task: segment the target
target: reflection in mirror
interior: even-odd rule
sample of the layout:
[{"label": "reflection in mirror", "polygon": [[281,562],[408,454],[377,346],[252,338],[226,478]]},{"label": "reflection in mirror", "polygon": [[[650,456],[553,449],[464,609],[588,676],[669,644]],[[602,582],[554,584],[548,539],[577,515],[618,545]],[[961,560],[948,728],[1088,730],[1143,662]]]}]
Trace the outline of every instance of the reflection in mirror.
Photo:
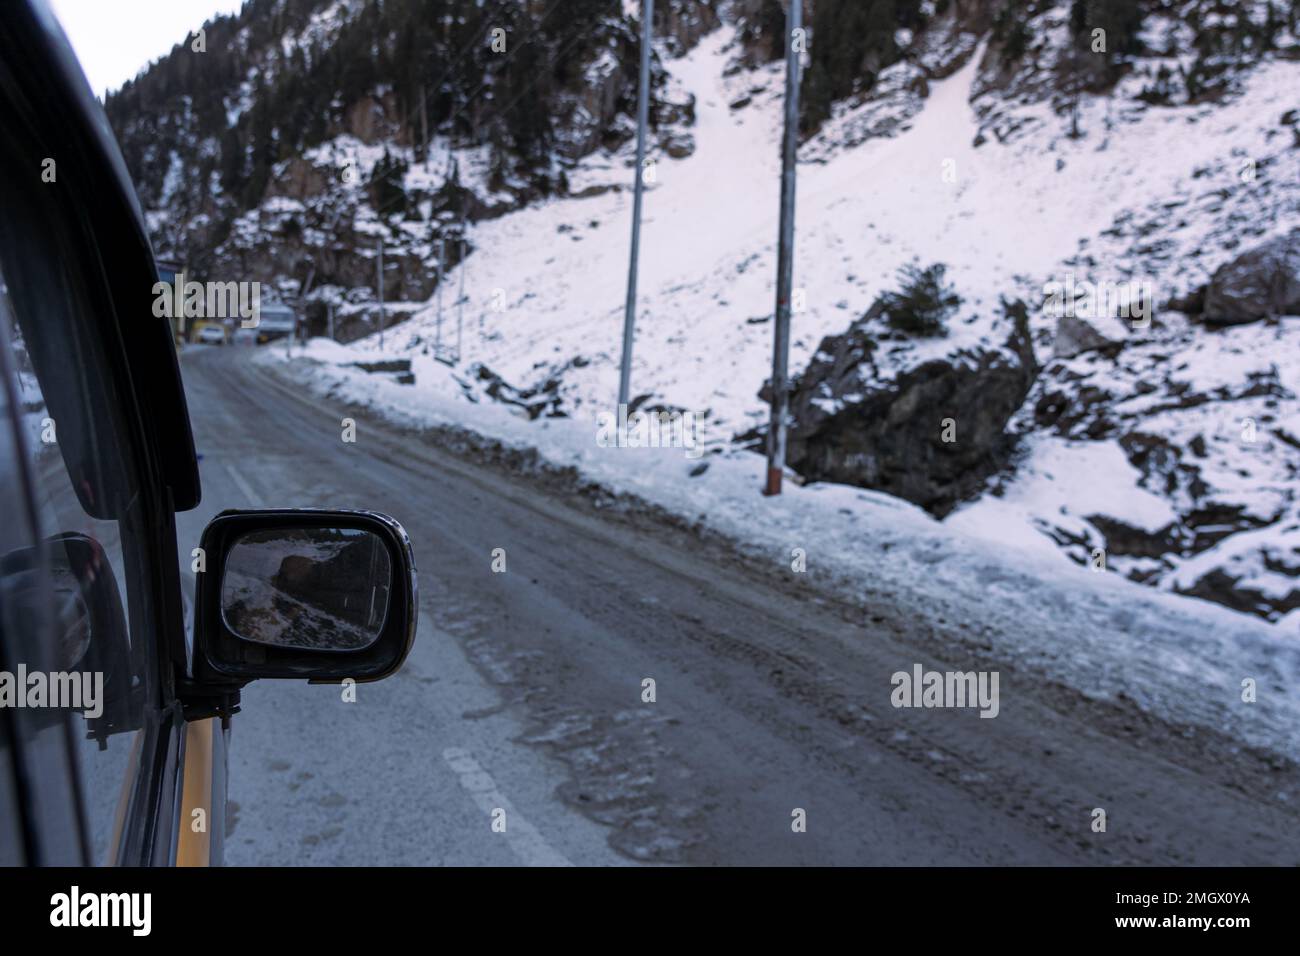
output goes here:
[{"label": "reflection in mirror", "polygon": [[356,651],[370,646],[380,637],[387,612],[392,574],[388,549],[378,536],[366,530],[327,528],[283,528],[249,533],[237,539],[227,555],[222,583],[222,612],[227,627],[241,640],[288,648],[330,651]]},{"label": "reflection in mirror", "polygon": [[51,573],[56,615],[55,651],[60,671],[73,671],[83,661],[90,647],[92,635],[90,613],[82,593],[82,588],[70,568],[63,567],[53,567]]}]

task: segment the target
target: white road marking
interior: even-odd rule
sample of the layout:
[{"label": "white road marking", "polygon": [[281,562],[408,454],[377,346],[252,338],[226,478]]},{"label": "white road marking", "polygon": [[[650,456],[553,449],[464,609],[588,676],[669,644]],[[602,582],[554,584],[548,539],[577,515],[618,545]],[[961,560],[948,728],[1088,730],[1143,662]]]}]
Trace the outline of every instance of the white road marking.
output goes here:
[{"label": "white road marking", "polygon": [[458,776],[462,786],[490,820],[484,825],[490,827],[493,811],[499,808],[505,811],[506,831],[493,836],[502,836],[523,864],[529,866],[572,866],[571,862],[547,843],[538,831],[517,811],[497,788],[495,781],[482,767],[467,749],[453,747],[444,749],[443,756],[448,765]]},{"label": "white road marking", "polygon": [[239,489],[249,501],[252,507],[256,509],[263,509],[266,507],[262,499],[251,487],[238,471],[231,464],[226,463],[225,468],[233,481]]}]

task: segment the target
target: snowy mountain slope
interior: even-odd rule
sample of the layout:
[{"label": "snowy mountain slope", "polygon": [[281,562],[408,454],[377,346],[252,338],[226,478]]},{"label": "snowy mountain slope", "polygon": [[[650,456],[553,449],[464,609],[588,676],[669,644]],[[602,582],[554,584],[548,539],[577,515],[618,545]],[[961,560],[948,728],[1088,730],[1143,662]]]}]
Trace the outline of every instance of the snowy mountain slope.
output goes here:
[{"label": "snowy mountain slope", "polygon": [[[1070,137],[1048,105],[1020,107],[1022,120],[1038,109],[1054,137],[980,138],[982,116],[971,103],[991,54],[981,44],[953,76],[930,83],[922,107],[882,138],[830,143],[847,124],[834,122],[807,144],[800,171],[795,281],[807,304],[795,317],[791,368],[806,367],[822,339],[860,316],[906,262],[943,261],[964,303],[946,338],[894,342],[883,359],[901,369],[998,340],[999,300],[1017,294],[1027,302],[1039,358],[1047,367],[1013,427],[1023,435],[1016,469],[949,521],[975,533],[1050,544],[1046,551],[1088,562],[1097,548],[1108,551],[1106,567],[1150,583],[1197,593],[1276,620],[1287,613],[1300,563],[1293,549],[1297,449],[1274,433],[1296,415],[1297,366],[1284,358],[1296,334],[1293,323],[1212,331],[1160,307],[1149,331],[1130,330],[1118,359],[1094,352],[1051,360],[1058,319],[1042,306],[1044,284],[1072,274],[1084,282],[1149,281],[1160,305],[1195,288],[1248,242],[1283,233],[1295,218],[1300,157],[1279,121],[1296,103],[1300,64],[1274,60],[1254,69],[1227,103],[1135,109],[1121,132],[1105,133],[1103,96],[1080,105],[1085,136]],[[695,99],[694,153],[680,160],[658,153],[646,201],[633,393],[647,405],[691,410],[703,418],[707,442],[720,449],[767,419],[758,395],[769,368],[781,83],[779,64],[725,75],[735,53],[734,34],[724,27],[671,66],[672,79]],[[613,404],[625,283],[630,195],[609,189],[627,178],[626,153],[591,156],[573,175],[589,198],[547,201],[471,228],[476,254],[466,262],[462,375],[471,396],[477,363],[520,389],[546,393],[549,411],[591,420]],[[1146,434],[1207,450],[1197,476],[1170,484],[1154,468]],[[385,341],[403,354],[428,354],[439,335],[433,302]],[[1242,419],[1263,423],[1247,469],[1235,460]],[[1054,396],[1074,410],[1055,422],[1034,411]],[[447,296],[441,341],[450,352],[457,313]],[[1201,583],[1214,569],[1227,570],[1241,587]],[[1208,397],[1175,409],[1160,398],[1190,393]],[[1241,178],[1241,156],[1256,159],[1251,181]],[[1252,396],[1261,375],[1276,384]]]},{"label": "snowy mountain slope", "polygon": [[[617,0],[562,0],[544,5],[506,1],[469,5],[447,0],[249,0],[239,15],[214,19],[105,102],[161,254],[188,263],[192,274],[274,283],[287,295],[302,297],[314,321],[325,322],[324,302],[357,304],[376,294],[372,248],[381,236],[390,242],[389,259],[395,270],[385,291],[425,300],[432,292],[438,265],[433,243],[440,238],[459,249],[459,219],[490,217],[544,195],[568,192],[566,173],[583,154],[616,145],[631,136],[636,81],[635,28]],[[659,95],[666,77],[657,63],[653,72],[655,132],[663,146],[680,156],[690,151],[690,103]],[[677,49],[689,46],[713,14],[700,0],[668,0],[664,34]]]},{"label": "snowy mountain slope", "polygon": [[[1146,204],[1154,191],[1173,196],[1205,164],[1218,165],[1221,130],[1238,129],[1262,107],[1270,118],[1285,99],[1286,83],[1300,77],[1294,64],[1276,64],[1261,84],[1262,96],[1217,119],[1215,130],[1190,128],[1182,116],[1151,117],[1149,127],[1100,153],[1089,143],[1063,144],[1046,158],[1030,145],[996,151],[971,145],[978,126],[967,105],[977,56],[954,78],[936,84],[923,113],[904,137],[870,141],[832,164],[800,168],[796,283],[807,295],[808,308],[797,320],[794,365],[805,363],[820,336],[838,329],[891,281],[900,263],[941,257],[972,308],[988,305],[1009,288],[1033,293],[1041,278],[1062,273],[1079,246],[1110,226],[1118,210]],[[642,284],[647,299],[639,333],[655,343],[637,355],[634,381],[661,392],[676,388],[675,403],[700,410],[713,407],[718,425],[734,432],[761,412],[752,398],[761,376],[725,393],[732,401],[712,401],[713,391],[681,365],[716,368],[720,346],[729,367],[763,369],[768,335],[744,321],[771,312],[775,211],[770,195],[776,172],[780,85],[777,67],[724,81],[718,69],[728,37],[721,31],[673,67],[674,76],[697,96],[696,152],[684,161],[660,160],[647,199]],[[575,408],[585,401],[603,401],[610,370],[603,360],[618,350],[618,323],[605,335],[593,335],[618,317],[624,288],[629,196],[608,194],[580,201],[553,201],[474,228],[473,239],[484,255],[467,265],[468,312],[485,323],[486,336],[465,346],[465,360],[481,360],[514,382],[537,378],[536,355],[594,353],[595,362],[569,379]],[[432,310],[405,332],[424,339]],[[944,160],[954,160],[958,182],[942,182]],[[1172,292],[1194,280],[1171,267]],[[737,92],[753,99],[742,111],[727,109]],[[1294,153],[1279,157],[1281,180],[1296,162]],[[604,183],[627,173],[617,166],[601,170]],[[1166,155],[1151,157],[1152,141],[1166,143]],[[505,309],[495,309],[495,290],[505,291]],[[1045,318],[1040,338],[1049,342],[1053,327]]]}]

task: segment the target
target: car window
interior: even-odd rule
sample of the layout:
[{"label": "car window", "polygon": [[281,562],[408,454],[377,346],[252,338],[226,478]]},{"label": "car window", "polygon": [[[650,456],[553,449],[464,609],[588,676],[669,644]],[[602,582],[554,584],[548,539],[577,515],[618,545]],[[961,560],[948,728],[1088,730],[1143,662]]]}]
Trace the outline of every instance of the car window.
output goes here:
[{"label": "car window", "polygon": [[43,646],[32,650],[32,659],[18,662],[32,671],[46,671],[48,724],[55,726],[54,714],[70,715],[91,856],[95,863],[113,862],[116,822],[127,813],[132,792],[134,751],[152,701],[157,701],[155,640],[148,602],[144,600],[143,545],[139,480],[127,451],[131,445],[95,334],[93,315],[78,277],[62,267],[58,258],[39,258],[39,241],[27,262],[14,262],[13,246],[0,247],[0,322],[4,322],[19,425],[32,469],[39,547],[8,552],[9,573],[34,573],[43,563],[52,592],[53,626],[43,631]]},{"label": "car window", "polygon": [[[9,388],[0,387],[0,493],[6,502],[7,518],[0,522],[0,557],[29,550],[37,541],[29,510],[24,507],[23,461],[18,446],[16,408]],[[23,831],[23,803],[19,793],[23,785],[17,742],[24,734],[17,708],[3,705],[0,709],[0,866],[16,866],[29,862]],[[0,679],[15,680],[16,661],[24,656],[24,618],[18,597],[24,582],[0,574]],[[3,329],[4,323],[0,321],[0,385],[5,384]],[[0,297],[0,311],[5,304]]]},{"label": "car window", "polygon": [[77,797],[75,747],[65,712],[26,708],[27,671],[51,669],[54,597],[37,527],[22,438],[24,413],[14,385],[12,353],[8,345],[9,320],[4,281],[0,275],[0,494],[7,505],[4,520],[0,522],[0,680],[5,682],[0,713],[0,864],[77,864],[86,860],[86,832]]}]

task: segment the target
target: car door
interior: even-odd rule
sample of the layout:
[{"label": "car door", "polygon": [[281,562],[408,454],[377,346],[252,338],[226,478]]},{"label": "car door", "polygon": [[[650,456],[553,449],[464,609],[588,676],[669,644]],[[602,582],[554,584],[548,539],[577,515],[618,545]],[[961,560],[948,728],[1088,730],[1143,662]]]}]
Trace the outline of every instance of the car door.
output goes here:
[{"label": "car door", "polygon": [[[30,512],[26,525],[11,517],[0,573],[12,586],[6,597],[5,667],[99,684],[95,706],[14,708],[5,723],[11,762],[17,761],[28,862],[146,865],[176,862],[188,732],[174,685],[188,658],[175,545],[174,509],[198,502],[197,466],[169,328],[149,312],[149,294],[157,275],[140,213],[107,125],[56,23],[43,4],[21,0],[0,9],[0,294],[9,432],[6,501],[23,501]],[[223,812],[195,789],[217,777],[210,768],[189,790],[194,804],[204,810],[202,837],[211,838],[210,818]],[[198,757],[214,760],[221,752],[211,732]]]}]

